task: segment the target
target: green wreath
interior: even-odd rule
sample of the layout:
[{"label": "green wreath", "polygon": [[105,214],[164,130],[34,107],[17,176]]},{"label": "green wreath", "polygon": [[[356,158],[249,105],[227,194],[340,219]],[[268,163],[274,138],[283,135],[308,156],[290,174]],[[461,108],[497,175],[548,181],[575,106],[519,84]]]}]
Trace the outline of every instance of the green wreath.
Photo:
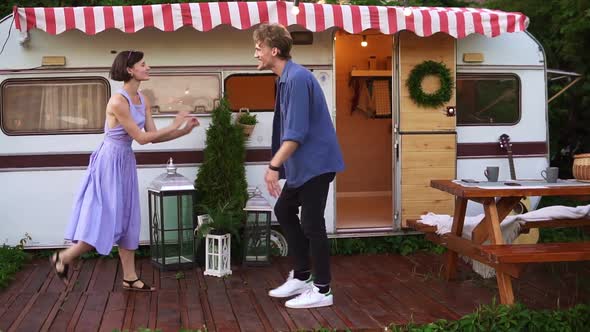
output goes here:
[{"label": "green wreath", "polygon": [[[420,106],[433,108],[441,106],[451,99],[453,86],[453,82],[450,70],[442,63],[433,61],[425,61],[413,68],[406,83],[409,90],[411,99]],[[439,78],[441,86],[438,90],[432,93],[425,93],[422,89],[422,82],[425,77],[430,75],[433,75]]]}]

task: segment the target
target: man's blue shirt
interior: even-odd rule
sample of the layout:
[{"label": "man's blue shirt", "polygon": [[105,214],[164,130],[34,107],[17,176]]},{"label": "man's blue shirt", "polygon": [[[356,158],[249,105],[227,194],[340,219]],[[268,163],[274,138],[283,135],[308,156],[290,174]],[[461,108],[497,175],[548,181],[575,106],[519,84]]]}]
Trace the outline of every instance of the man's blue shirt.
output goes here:
[{"label": "man's blue shirt", "polygon": [[273,124],[272,154],[275,154],[280,146],[285,141],[295,141],[300,145],[284,163],[284,176],[290,189],[299,187],[312,178],[325,173],[342,171],[344,167],[342,155],[334,128],[323,92],[317,80],[309,70],[289,60],[286,64],[278,81],[277,92],[277,101],[275,105],[275,117]]}]

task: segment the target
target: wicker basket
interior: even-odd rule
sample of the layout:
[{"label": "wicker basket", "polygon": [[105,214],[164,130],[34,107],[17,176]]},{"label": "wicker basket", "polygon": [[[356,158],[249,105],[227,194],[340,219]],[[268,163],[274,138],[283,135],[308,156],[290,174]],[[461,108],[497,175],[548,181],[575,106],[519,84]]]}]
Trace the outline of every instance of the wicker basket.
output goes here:
[{"label": "wicker basket", "polygon": [[585,154],[579,154],[574,156],[573,169],[573,175],[577,180],[586,182],[590,182],[590,152]]},{"label": "wicker basket", "polygon": [[252,133],[254,129],[255,125],[251,125],[239,124],[242,128],[245,136],[250,136]]},{"label": "wicker basket", "polygon": [[250,113],[248,108],[240,108],[236,118],[236,121],[239,126],[242,127],[243,131],[245,136],[249,137],[252,133],[254,129],[255,125],[249,125],[240,123],[239,120],[240,117],[245,114],[249,114]]}]

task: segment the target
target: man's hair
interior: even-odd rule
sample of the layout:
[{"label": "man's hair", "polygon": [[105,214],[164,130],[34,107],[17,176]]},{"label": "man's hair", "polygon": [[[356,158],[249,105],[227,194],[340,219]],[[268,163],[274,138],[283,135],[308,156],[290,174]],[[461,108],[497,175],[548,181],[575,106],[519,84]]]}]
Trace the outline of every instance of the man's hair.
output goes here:
[{"label": "man's hair", "polygon": [[127,70],[127,68],[132,68],[135,64],[143,59],[144,53],[140,51],[131,50],[127,51],[123,51],[119,52],[115,58],[110,70],[110,78],[116,81],[121,81],[126,82],[130,81],[132,77]]},{"label": "man's hair", "polygon": [[283,25],[277,24],[271,24],[263,23],[256,28],[253,34],[254,43],[261,43],[272,48],[278,48],[278,57],[287,60],[292,58],[290,53],[293,43],[292,37],[288,31]]}]

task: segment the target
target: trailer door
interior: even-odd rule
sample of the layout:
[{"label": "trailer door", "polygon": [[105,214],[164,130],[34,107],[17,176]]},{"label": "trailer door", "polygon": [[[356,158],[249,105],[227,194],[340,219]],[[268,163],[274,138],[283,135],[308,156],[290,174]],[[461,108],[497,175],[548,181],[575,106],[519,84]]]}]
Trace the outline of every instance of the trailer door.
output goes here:
[{"label": "trailer door", "polygon": [[[454,179],[456,175],[456,118],[447,114],[447,106],[455,106],[455,89],[453,88],[451,99],[442,106],[435,108],[419,107],[411,98],[406,82],[413,68],[425,61],[430,60],[443,63],[451,72],[454,83],[456,74],[456,39],[443,33],[427,37],[420,37],[411,32],[401,31],[396,46],[396,80],[400,91],[399,95],[397,117],[395,150],[396,173],[393,180],[396,190],[399,194],[396,203],[396,225],[404,227],[407,219],[417,218],[426,212],[452,214],[453,204],[452,196],[431,188],[430,179]],[[422,90],[427,93],[432,93],[440,87],[440,80],[434,76],[427,76],[422,83]]]}]

